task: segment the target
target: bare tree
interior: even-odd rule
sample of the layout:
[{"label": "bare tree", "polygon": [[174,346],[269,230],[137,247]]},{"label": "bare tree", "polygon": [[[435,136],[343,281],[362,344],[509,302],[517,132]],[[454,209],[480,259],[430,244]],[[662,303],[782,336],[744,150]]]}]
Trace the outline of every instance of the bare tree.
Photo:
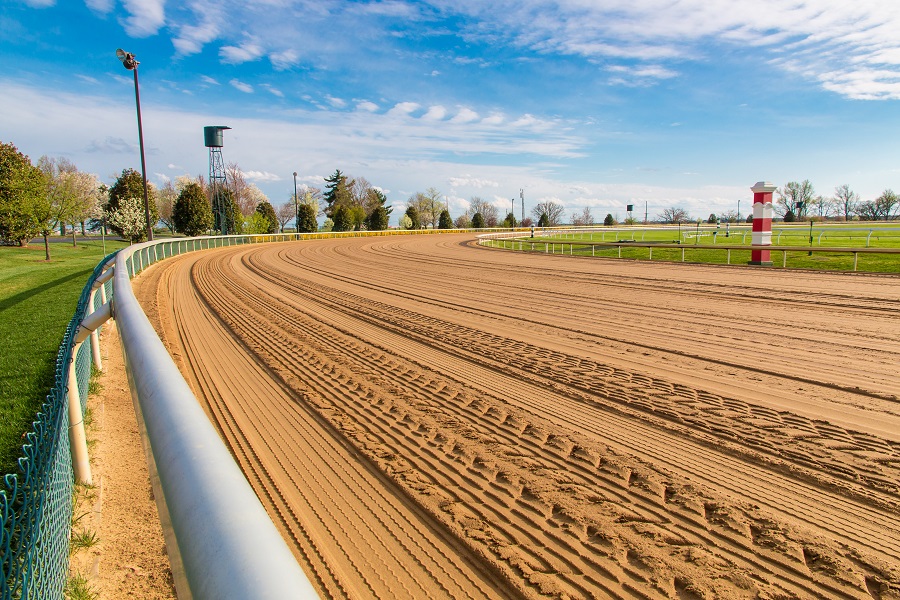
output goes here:
[{"label": "bare tree", "polygon": [[157,204],[159,219],[171,233],[175,234],[174,209],[175,203],[179,194],[171,180],[166,182],[159,190],[157,197]]},{"label": "bare tree", "polygon": [[721,213],[720,216],[720,222],[734,223],[739,222],[743,220],[740,214],[737,210],[732,209]]},{"label": "bare tree", "polygon": [[776,192],[778,198],[773,206],[774,212],[783,218],[788,212],[792,212],[799,220],[805,217],[810,207],[810,202],[815,198],[815,191],[808,179],[802,182],[791,181],[787,183],[783,188],[779,188]]},{"label": "bare tree", "polygon": [[297,214],[296,211],[296,206],[293,200],[291,200],[280,205],[276,209],[276,217],[280,225],[280,232],[284,234],[284,229],[287,223],[296,219]]},{"label": "bare tree", "polygon": [[585,207],[581,213],[573,213],[572,217],[572,221],[575,226],[589,226],[594,224],[594,218],[591,212],[589,207]]},{"label": "bare tree", "polygon": [[665,223],[671,223],[673,224],[690,222],[691,218],[688,212],[684,209],[680,207],[670,207],[663,210],[659,217],[660,220]]},{"label": "bare tree", "polygon": [[553,201],[545,201],[537,204],[532,210],[532,214],[540,223],[541,216],[546,214],[547,218],[547,222],[549,226],[556,226],[562,223],[564,212],[563,206]]},{"label": "bare tree", "polygon": [[235,161],[227,164],[225,169],[226,183],[226,188],[231,190],[234,196],[234,200],[243,216],[248,217],[254,213],[257,199],[250,196],[249,187],[243,172],[240,167]]},{"label": "bare tree", "polygon": [[481,214],[483,220],[486,227],[496,227],[499,220],[499,212],[496,206],[477,196],[473,196],[470,200],[469,208],[467,214],[471,220],[475,214]]},{"label": "bare tree", "polygon": [[857,207],[860,201],[859,195],[851,190],[848,184],[843,184],[835,188],[835,193],[833,202],[838,213],[843,215],[845,220],[849,220],[852,215],[856,213]]},{"label": "bare tree", "polygon": [[875,200],[862,202],[857,206],[857,213],[861,219],[874,221],[883,220],[890,220],[897,217],[897,209],[900,208],[900,199],[892,190],[887,189],[878,197]]}]

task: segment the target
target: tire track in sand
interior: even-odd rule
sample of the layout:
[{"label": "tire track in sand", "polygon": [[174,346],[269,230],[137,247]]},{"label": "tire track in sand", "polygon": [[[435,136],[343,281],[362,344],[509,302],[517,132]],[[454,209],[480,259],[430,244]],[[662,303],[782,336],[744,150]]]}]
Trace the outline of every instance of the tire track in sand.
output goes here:
[{"label": "tire track in sand", "polygon": [[[657,424],[632,435],[632,441],[622,446],[624,433],[588,410],[579,379],[597,384],[597,366],[566,352],[540,352],[520,341],[479,329],[476,333],[509,351],[489,354],[472,342],[472,332],[406,308],[405,327],[390,306],[328,289],[306,263],[334,264],[334,247],[305,252],[299,262],[284,270],[263,248],[226,253],[234,257],[198,262],[194,277],[217,316],[226,321],[258,361],[269,363],[283,387],[302,392],[320,413],[447,526],[501,568],[524,592],[565,593],[578,596],[671,597],[693,593],[729,598],[741,584],[794,596],[873,597],[888,576],[864,561],[840,577],[829,562],[846,559],[848,554],[796,534],[785,522],[747,513],[739,503],[706,493],[650,465],[623,456],[620,451],[663,444]],[[512,365],[513,353],[531,353],[535,365],[549,369],[546,379]],[[610,399],[626,406],[639,388],[620,385]],[[700,398],[696,389],[673,385],[666,390],[674,396]],[[662,451],[652,460],[678,464],[679,450],[668,459]],[[274,268],[278,285],[259,276]],[[615,370],[605,378],[614,382],[624,374]],[[349,264],[342,270],[348,281],[354,272]],[[640,430],[623,420],[619,428]],[[553,372],[553,365],[564,366],[568,372]],[[518,410],[511,400],[524,398]],[[725,567],[707,562],[713,559],[725,562]],[[640,383],[639,373],[627,373]]]}]

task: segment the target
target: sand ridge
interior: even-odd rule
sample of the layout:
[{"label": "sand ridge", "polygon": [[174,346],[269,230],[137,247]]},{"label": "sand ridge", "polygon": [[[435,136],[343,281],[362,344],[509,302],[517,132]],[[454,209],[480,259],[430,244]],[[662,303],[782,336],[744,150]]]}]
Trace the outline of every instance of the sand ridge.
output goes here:
[{"label": "sand ridge", "polygon": [[896,357],[900,352],[900,279],[640,263],[507,253],[472,247],[471,236],[421,236],[260,245],[198,253],[162,262],[155,292],[141,293],[145,306],[159,305],[155,325],[320,593],[327,597],[610,597],[615,598],[900,597],[900,529],[897,477],[900,466],[900,409]]}]

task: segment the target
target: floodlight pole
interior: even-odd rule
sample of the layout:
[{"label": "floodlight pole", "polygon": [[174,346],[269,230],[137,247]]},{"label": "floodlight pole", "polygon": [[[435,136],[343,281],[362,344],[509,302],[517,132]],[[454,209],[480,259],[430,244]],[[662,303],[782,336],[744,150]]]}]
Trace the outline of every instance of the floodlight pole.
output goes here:
[{"label": "floodlight pole", "polygon": [[294,187],[295,209],[295,228],[299,234],[299,207],[297,187],[297,171],[293,172]]},{"label": "floodlight pole", "polygon": [[148,189],[146,174],[146,168],[144,146],[142,130],[142,123],[139,90],[138,69],[139,62],[135,60],[134,54],[124,52],[119,49],[117,53],[125,68],[133,71],[134,79],[140,151],[144,202],[147,236],[148,241],[153,241],[153,235],[149,206]]}]

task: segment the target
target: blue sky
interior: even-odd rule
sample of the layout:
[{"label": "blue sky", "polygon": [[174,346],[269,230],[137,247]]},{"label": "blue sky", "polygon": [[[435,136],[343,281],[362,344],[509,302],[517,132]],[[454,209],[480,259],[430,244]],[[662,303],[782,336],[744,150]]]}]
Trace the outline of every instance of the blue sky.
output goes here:
[{"label": "blue sky", "polygon": [[527,213],[537,201],[556,200],[571,214],[589,207],[598,221],[608,212],[623,218],[627,203],[652,217],[671,205],[686,208],[695,218],[751,205],[753,183],[810,179],[819,194],[830,196],[844,182],[869,200],[887,188],[899,189],[900,5],[885,1],[665,0],[535,0],[340,1],[5,0],[0,11],[0,140],[14,143],[35,161],[40,155],[65,156],[107,181],[124,168],[140,168],[132,79],[114,55],[117,47],[134,53],[138,59],[148,176],[156,184],[183,174],[207,174],[208,156],[201,133],[204,125],[228,125],[223,153],[278,205],[293,197],[293,170],[301,184],[318,185],[337,168],[383,189],[394,206],[401,208],[410,194],[433,186],[448,198],[454,218],[475,194],[505,209],[524,187]]}]

